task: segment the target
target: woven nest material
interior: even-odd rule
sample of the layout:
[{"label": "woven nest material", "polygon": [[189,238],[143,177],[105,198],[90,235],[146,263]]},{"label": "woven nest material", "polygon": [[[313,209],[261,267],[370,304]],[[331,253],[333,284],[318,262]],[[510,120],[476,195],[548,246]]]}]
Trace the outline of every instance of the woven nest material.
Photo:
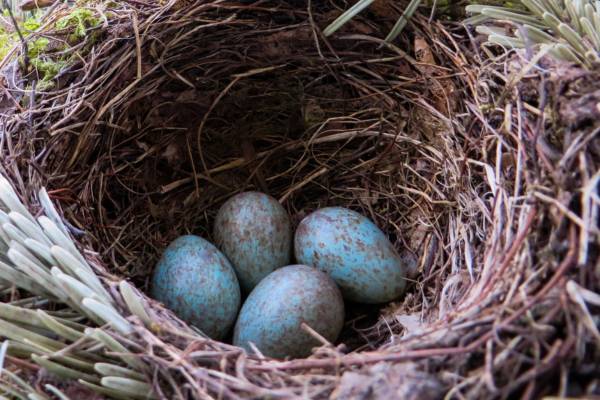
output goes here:
[{"label": "woven nest material", "polygon": [[[40,66],[14,57],[5,59],[0,140],[0,228],[0,275],[7,300],[0,309],[0,334],[9,339],[2,388],[20,395],[63,395],[74,399],[95,394],[118,398],[411,398],[530,398],[548,394],[592,394],[598,388],[599,334],[598,187],[600,165],[596,108],[586,106],[600,91],[593,73],[549,64],[543,76],[515,57],[484,58],[463,27],[448,27],[417,16],[397,47],[375,40],[392,26],[402,6],[377,7],[329,41],[319,32],[341,12],[333,4],[216,1],[160,4],[126,1],[80,6],[98,18],[86,37],[64,49],[71,31],[53,27],[73,9],[56,7],[30,41],[43,36],[52,44],[44,60],[69,59],[51,87],[36,92]],[[381,308],[353,308],[340,343],[324,343],[307,359],[273,360],[204,337],[144,294],[153,265],[170,240],[189,232],[209,238],[216,209],[232,194],[257,189],[278,197],[295,222],[317,207],[342,204],[375,220],[415,269],[405,298]]]}]

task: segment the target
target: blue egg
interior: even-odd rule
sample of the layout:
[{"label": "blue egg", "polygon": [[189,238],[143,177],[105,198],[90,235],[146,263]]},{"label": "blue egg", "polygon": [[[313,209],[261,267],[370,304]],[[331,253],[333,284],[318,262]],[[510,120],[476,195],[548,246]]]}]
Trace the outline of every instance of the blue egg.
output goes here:
[{"label": "blue egg", "polygon": [[235,321],[241,302],[241,296],[239,284],[233,268],[227,259],[217,248],[207,241],[197,236],[187,235],[178,238],[169,245],[162,256],[155,269],[152,280],[151,293],[152,297],[162,302],[183,320],[195,326],[211,338],[216,339],[221,339],[229,332]]},{"label": "blue egg", "polygon": [[262,279],[274,270],[290,263],[292,250],[292,232],[290,220],[284,208],[271,196],[258,192],[244,192],[229,199],[220,209],[215,220],[214,231],[215,242],[231,262],[237,274],[242,290],[248,294]]},{"label": "blue egg", "polygon": [[303,322],[332,343],[336,340],[343,326],[344,316],[344,304],[340,291],[331,278],[314,268],[303,265],[293,265],[278,269],[262,280],[251,293],[242,307],[234,331],[234,344],[251,351],[250,343],[254,344],[264,355],[275,358],[293,357],[292,358],[304,357],[310,354],[313,347],[319,346],[320,342],[301,327]]},{"label": "blue egg", "polygon": [[354,211],[339,207],[329,207],[315,211],[302,220],[297,229],[294,240],[296,261],[300,263],[313,266],[328,274],[339,286],[345,299],[356,302],[375,304],[391,301],[401,296],[405,288],[407,270],[402,259],[384,233],[369,219]]}]

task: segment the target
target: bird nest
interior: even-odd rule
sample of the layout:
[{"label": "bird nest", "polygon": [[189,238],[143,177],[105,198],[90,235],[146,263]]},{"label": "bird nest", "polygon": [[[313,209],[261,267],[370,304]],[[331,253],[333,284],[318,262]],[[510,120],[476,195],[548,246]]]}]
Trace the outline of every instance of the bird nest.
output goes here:
[{"label": "bird nest", "polygon": [[[356,19],[330,40],[320,31],[340,13],[333,4],[294,2],[152,2],[124,1],[55,8],[33,34],[5,60],[0,141],[0,205],[0,271],[6,303],[0,310],[0,334],[7,338],[4,385],[19,394],[47,392],[81,399],[89,391],[116,398],[243,398],[247,397],[428,398],[486,398],[590,390],[600,337],[593,312],[600,302],[592,290],[598,286],[597,244],[599,160],[592,120],[574,118],[572,110],[597,81],[587,72],[571,69],[569,78],[558,83],[550,73],[542,84],[518,58],[483,59],[464,27],[448,27],[417,16],[396,47],[378,40],[401,12],[401,6],[375,7],[362,19]],[[204,337],[144,294],[155,263],[166,245],[179,235],[193,233],[210,239],[215,210],[232,195],[247,190],[261,190],[280,200],[296,225],[307,213],[324,206],[346,206],[374,219],[412,268],[406,296],[382,307],[351,306],[340,343],[323,342],[307,359],[276,360]],[[32,51],[39,39],[46,38],[42,52]],[[52,76],[52,62],[62,67]],[[510,81],[497,71],[514,74]]]}]

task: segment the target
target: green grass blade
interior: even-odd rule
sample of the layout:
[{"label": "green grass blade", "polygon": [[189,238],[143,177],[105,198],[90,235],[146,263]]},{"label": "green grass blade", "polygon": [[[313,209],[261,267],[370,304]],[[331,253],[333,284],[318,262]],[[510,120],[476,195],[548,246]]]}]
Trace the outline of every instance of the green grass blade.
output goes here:
[{"label": "green grass blade", "polygon": [[544,7],[544,5],[540,3],[536,0],[521,0],[524,5],[535,14],[539,16],[540,17],[542,17],[543,13],[549,11],[548,9]]},{"label": "green grass blade", "polygon": [[483,9],[481,13],[495,19],[508,21],[519,24],[528,24],[540,28],[544,28],[544,25],[536,18],[529,15],[520,14],[515,12],[509,11],[494,7],[487,7]]},{"label": "green grass blade", "polygon": [[91,337],[99,342],[104,344],[109,350],[119,355],[122,360],[131,367],[136,370],[143,370],[144,365],[136,356],[132,355],[127,355],[131,353],[124,346],[103,330],[99,328],[91,329],[93,328],[88,328],[85,332],[87,336]]},{"label": "green grass blade", "polygon": [[374,0],[359,0],[356,4],[346,11],[330,24],[322,33],[326,36],[330,36],[338,30],[358,14],[374,2]]},{"label": "green grass blade", "polygon": [[529,40],[536,44],[551,43],[555,42],[556,40],[554,37],[543,31],[535,27],[534,27],[528,25],[523,26],[523,31]]},{"label": "green grass blade", "polygon": [[60,322],[42,310],[38,308],[37,313],[38,317],[45,326],[48,329],[54,332],[60,336],[74,342],[80,339],[85,336],[83,332],[80,332],[65,325]]},{"label": "green grass blade", "polygon": [[46,390],[50,392],[54,395],[60,400],[71,400],[70,398],[57,388],[54,386],[50,384],[43,385]]},{"label": "green grass blade", "polygon": [[36,343],[53,351],[57,351],[62,349],[66,346],[63,343],[20,327],[11,323],[0,319],[0,335],[17,342],[26,343]]},{"label": "green grass blade", "polygon": [[495,44],[505,47],[511,48],[513,49],[526,47],[523,41],[519,39],[501,35],[497,35],[493,34],[488,37],[488,41]]},{"label": "green grass blade", "polygon": [[81,379],[96,383],[100,381],[98,377],[94,375],[84,373],[74,369],[66,367],[62,365],[49,360],[45,357],[34,355],[31,356],[33,361],[47,370],[51,373],[62,378],[76,380]]},{"label": "green grass blade", "polygon": [[45,214],[52,220],[63,233],[66,236],[68,236],[68,232],[63,222],[48,194],[45,188],[42,188],[38,193],[38,197],[40,204],[44,210]]},{"label": "green grass blade", "polygon": [[141,381],[145,379],[144,375],[143,375],[138,372],[131,369],[119,366],[113,364],[103,363],[96,363],[94,367],[96,371],[100,374],[104,376],[116,376],[133,379]]},{"label": "green grass blade", "polygon": [[153,399],[157,398],[153,394],[152,387],[148,383],[127,378],[117,377],[105,377],[101,379],[101,385],[108,388],[113,389],[133,397],[147,399]]},{"label": "green grass blade", "polygon": [[80,384],[88,388],[101,395],[106,396],[119,400],[131,400],[132,396],[121,391],[101,386],[88,382],[84,380],[77,380]]},{"label": "green grass blade", "polygon": [[422,0],[411,0],[411,1],[403,13],[397,21],[392,29],[385,39],[386,44],[395,40],[399,36],[411,17],[412,17],[414,13],[421,4]]},{"label": "green grass blade", "polygon": [[594,27],[591,21],[587,18],[581,18],[580,22],[583,29],[587,36],[589,37],[593,44],[596,51],[600,50],[600,32],[594,29]]},{"label": "green grass blade", "polygon": [[35,223],[35,220],[28,210],[19,199],[11,184],[9,182],[5,177],[0,175],[0,204],[4,203],[6,210],[14,211],[21,214],[31,221]]},{"label": "green grass blade", "polygon": [[129,322],[118,313],[114,308],[95,299],[91,298],[83,298],[82,303],[83,307],[103,320],[111,325],[115,330],[124,335],[128,335],[132,333],[133,329]]},{"label": "green grass blade", "polygon": [[131,313],[139,318],[147,326],[152,326],[152,321],[150,317],[145,310],[141,297],[137,294],[132,286],[124,280],[119,283],[120,292]]},{"label": "green grass blade", "polygon": [[13,283],[17,287],[26,290],[30,293],[45,297],[54,298],[44,287],[43,285],[40,285],[34,280],[25,274],[9,265],[1,261],[0,262],[0,278],[8,282]]},{"label": "green grass blade", "polygon": [[568,25],[564,23],[561,23],[558,28],[561,35],[575,50],[583,56],[588,49],[584,45],[582,37],[572,28]]}]

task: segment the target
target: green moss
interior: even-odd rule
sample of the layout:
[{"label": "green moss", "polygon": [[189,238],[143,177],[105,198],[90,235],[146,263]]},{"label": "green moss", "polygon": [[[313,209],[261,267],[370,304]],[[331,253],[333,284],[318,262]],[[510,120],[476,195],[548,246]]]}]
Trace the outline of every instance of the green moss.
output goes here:
[{"label": "green moss", "polygon": [[[19,43],[19,38],[17,33],[13,31],[8,31],[4,28],[0,26],[0,60],[2,60],[10,51],[13,47]],[[40,21],[41,13],[39,12],[35,12],[22,22],[19,24],[19,28],[24,35],[30,34],[39,29],[41,25]],[[33,48],[36,54],[47,47],[49,40],[44,38],[41,38],[28,45]],[[4,9],[2,13],[5,17],[9,17],[8,10]]]},{"label": "green moss", "polygon": [[50,61],[46,60],[34,59],[31,64],[36,68],[43,78],[51,78],[55,77],[66,64],[66,62],[62,61]]},{"label": "green moss", "polygon": [[28,43],[28,54],[30,66],[36,71],[38,79],[37,90],[46,90],[52,88],[54,84],[53,80],[58,74],[68,63],[64,60],[54,60],[49,53],[48,55],[49,39],[44,37],[40,37]]},{"label": "green moss", "polygon": [[75,8],[70,14],[59,19],[56,23],[56,29],[69,29],[73,31],[69,36],[69,40],[71,43],[80,41],[81,39],[85,38],[87,30],[98,26],[102,21],[95,15],[94,11],[86,8]]},{"label": "green moss", "polygon": [[30,58],[34,58],[39,56],[43,54],[48,48],[49,43],[49,39],[45,38],[46,37],[41,37],[28,44],[28,54]]},{"label": "green moss", "polygon": [[41,24],[37,17],[33,16],[28,18],[24,21],[22,25],[22,29],[27,32],[33,32],[37,30],[41,25]]},{"label": "green moss", "polygon": [[[49,48],[50,41],[47,38],[41,37],[29,43],[28,53],[31,67],[35,69],[38,79],[36,90],[41,91],[48,90],[53,88],[55,84],[55,79],[58,74],[71,63],[72,56],[65,54],[57,59],[55,54],[52,54]],[[55,25],[56,29],[69,31],[68,42],[72,44],[78,43],[85,39],[89,29],[96,27],[102,22],[96,15],[94,10],[76,7],[67,15],[59,19]],[[28,21],[28,27],[35,29],[39,29],[39,23],[36,27],[36,21]],[[96,40],[97,34],[94,33],[86,39],[92,43]]]},{"label": "green moss", "polygon": [[7,32],[0,28],[0,60],[4,59],[9,52],[13,47],[15,43],[16,38],[14,34],[10,33]]},{"label": "green moss", "polygon": [[[35,33],[41,28],[41,12],[34,13],[18,25],[27,41],[28,49],[29,72],[34,72],[37,80],[36,90],[41,91],[52,89],[55,84],[55,78],[62,70],[72,63],[73,55],[69,55],[66,51],[57,54],[56,50],[68,50],[69,46],[86,40],[86,46],[78,51],[87,52],[98,39],[101,34],[95,31],[88,34],[89,30],[100,25],[102,21],[95,10],[76,5],[69,14],[59,19],[55,24],[54,29],[66,31],[68,35],[67,40],[69,45],[60,44],[45,37],[40,37]],[[9,31],[0,27],[0,60],[7,56],[12,49],[19,44],[19,38],[16,32]],[[20,59],[20,63],[24,67],[24,60]]]}]

